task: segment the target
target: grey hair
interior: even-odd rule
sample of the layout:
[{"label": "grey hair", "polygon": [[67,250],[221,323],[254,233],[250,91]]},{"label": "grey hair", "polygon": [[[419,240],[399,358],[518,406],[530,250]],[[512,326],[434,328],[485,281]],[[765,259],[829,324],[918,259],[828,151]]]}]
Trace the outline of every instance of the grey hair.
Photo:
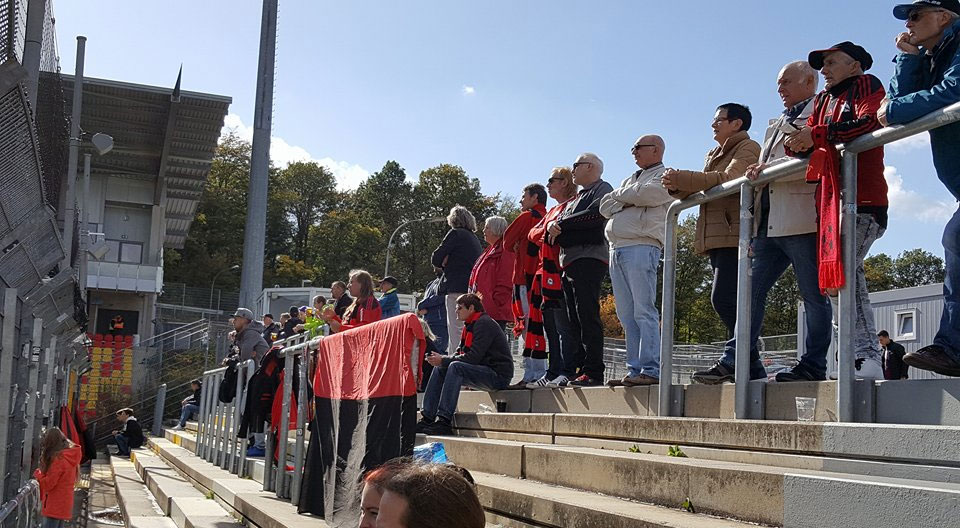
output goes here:
[{"label": "grey hair", "polygon": [[508,222],[504,217],[500,216],[492,216],[485,219],[485,227],[489,227],[492,231],[498,238],[502,238],[508,226]]},{"label": "grey hair", "polygon": [[602,161],[596,154],[590,152],[586,152],[582,154],[577,158],[593,164],[597,167],[599,176],[603,174],[604,165]]},{"label": "grey hair", "polygon": [[786,64],[783,68],[784,71],[789,70],[794,70],[808,78],[812,79],[815,90],[819,84],[819,76],[816,70],[810,65],[808,61],[799,60]]},{"label": "grey hair", "polygon": [[447,217],[447,223],[452,228],[463,228],[472,231],[477,231],[477,224],[474,215],[466,208],[460,205],[457,205],[451,208],[449,215]]}]

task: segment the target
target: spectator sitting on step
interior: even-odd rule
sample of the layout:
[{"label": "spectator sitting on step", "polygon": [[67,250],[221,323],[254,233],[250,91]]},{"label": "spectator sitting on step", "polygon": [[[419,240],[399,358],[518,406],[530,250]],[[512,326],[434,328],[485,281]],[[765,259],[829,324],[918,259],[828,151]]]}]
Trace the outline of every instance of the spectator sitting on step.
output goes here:
[{"label": "spectator sitting on step", "polygon": [[191,381],[192,394],[186,397],[182,402],[182,408],[180,420],[174,430],[182,430],[186,427],[186,422],[195,415],[199,410],[201,394],[201,380],[197,379]]},{"label": "spectator sitting on step", "polygon": [[433,464],[413,464],[401,470],[383,485],[384,492],[378,508],[377,528],[422,528],[440,526],[447,528],[483,528],[485,524],[485,514],[474,489],[462,473],[445,465]]},{"label": "spectator sitting on step", "polygon": [[505,334],[497,323],[485,313],[481,299],[475,294],[464,294],[456,299],[456,315],[465,324],[455,356],[445,356],[433,352],[425,359],[433,368],[423,402],[422,418],[418,426],[418,432],[434,435],[447,435],[452,433],[451,424],[462,386],[488,391],[504,390],[509,384],[514,372],[514,365]]},{"label": "spectator sitting on step", "polygon": [[118,448],[118,455],[126,457],[130,456],[130,449],[141,448],[145,441],[142,429],[135,416],[132,408],[123,408],[115,412],[116,419],[123,424],[121,429],[112,431],[114,441]]},{"label": "spectator sitting on step", "polygon": [[394,276],[385,276],[379,284],[382,295],[379,301],[382,312],[382,318],[385,319],[396,316],[401,314],[398,295],[397,291],[398,281]]},{"label": "spectator sitting on step", "polygon": [[66,522],[73,520],[74,488],[82,455],[82,448],[67,439],[58,427],[50,427],[42,437],[39,467],[34,471],[34,477],[38,482],[40,491],[41,503],[42,528],[63,528]]}]

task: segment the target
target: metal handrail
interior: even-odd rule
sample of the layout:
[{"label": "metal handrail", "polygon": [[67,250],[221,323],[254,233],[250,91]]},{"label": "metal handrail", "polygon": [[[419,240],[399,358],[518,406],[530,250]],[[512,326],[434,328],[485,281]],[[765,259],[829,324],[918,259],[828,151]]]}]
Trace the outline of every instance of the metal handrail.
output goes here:
[{"label": "metal handrail", "polygon": [[[671,379],[673,338],[675,322],[676,232],[680,211],[740,192],[741,198],[739,249],[736,367],[736,394],[735,417],[749,418],[748,384],[749,377],[750,324],[738,324],[750,320],[750,297],[751,275],[748,251],[752,235],[753,187],[772,182],[801,172],[806,166],[806,160],[796,159],[767,168],[754,182],[742,177],[673,203],[668,207],[665,231],[661,350],[661,379]],[[855,378],[852,344],[856,320],[855,280],[856,274],[856,228],[857,201],[856,188],[858,154],[921,133],[960,121],[960,103],[955,103],[906,124],[887,127],[864,135],[847,144],[837,146],[841,159],[841,172],[843,183],[841,218],[841,234],[845,279],[840,293],[839,310],[837,414],[840,422],[855,422],[854,382]],[[659,416],[671,416],[672,386],[668,383],[659,386]]]},{"label": "metal handrail", "polygon": [[[0,506],[0,525],[4,524],[11,514],[18,512],[15,518],[18,526],[22,525],[28,527],[39,526],[39,521],[40,506],[39,483],[34,479],[29,479],[24,485],[20,487],[16,495],[12,498]],[[27,516],[24,521],[19,512],[23,507],[27,508]]]}]

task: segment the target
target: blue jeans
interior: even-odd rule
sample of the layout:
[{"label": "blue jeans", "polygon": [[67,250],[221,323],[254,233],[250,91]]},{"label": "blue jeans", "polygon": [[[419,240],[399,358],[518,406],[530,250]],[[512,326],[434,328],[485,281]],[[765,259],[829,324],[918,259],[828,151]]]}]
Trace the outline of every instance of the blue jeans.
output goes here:
[{"label": "blue jeans", "polygon": [[63,528],[66,522],[66,521],[43,516],[42,519],[41,528]]},{"label": "blue jeans", "polygon": [[187,421],[192,417],[197,414],[199,410],[199,406],[195,404],[187,404],[183,406],[179,423],[180,427],[185,427]]},{"label": "blue jeans", "polygon": [[422,414],[425,418],[432,419],[442,417],[451,420],[456,410],[461,387],[465,386],[484,391],[504,390],[509,384],[510,380],[501,377],[492,369],[486,366],[469,364],[462,361],[455,361],[445,368],[433,368],[424,397]]},{"label": "blue jeans", "polygon": [[121,434],[118,434],[113,436],[118,449],[118,454],[122,456],[129,456],[130,454],[129,443],[127,438]]},{"label": "blue jeans", "polygon": [[609,269],[616,306],[617,315],[623,327],[626,338],[626,361],[630,376],[646,375],[655,378],[659,378],[660,370],[660,319],[655,303],[656,299],[657,275],[662,250],[655,246],[642,244],[613,249],[610,253]]},{"label": "blue jeans", "polygon": [[[800,362],[817,377],[824,377],[826,373],[826,355],[830,345],[832,328],[831,317],[832,309],[827,297],[821,294],[818,279],[817,234],[808,234],[780,237],[760,237],[753,239],[752,279],[751,292],[752,296],[750,370],[750,379],[761,379],[767,376],[760,358],[757,346],[765,315],[765,306],[768,293],[789,266],[793,266],[805,311],[805,353]],[[724,356],[721,361],[730,368],[734,368],[736,342],[735,338],[727,342]]]},{"label": "blue jeans", "polygon": [[548,363],[547,376],[550,381],[562,374],[569,379],[573,379],[575,370],[572,358],[574,351],[574,339],[570,325],[569,319],[564,301],[560,300],[547,305],[542,309],[545,333],[548,343]]},{"label": "blue jeans", "polygon": [[948,222],[945,228],[942,240],[944,251],[946,271],[944,285],[944,307],[938,332],[934,339],[934,344],[943,347],[946,353],[956,361],[960,363],[960,210],[958,210]]}]

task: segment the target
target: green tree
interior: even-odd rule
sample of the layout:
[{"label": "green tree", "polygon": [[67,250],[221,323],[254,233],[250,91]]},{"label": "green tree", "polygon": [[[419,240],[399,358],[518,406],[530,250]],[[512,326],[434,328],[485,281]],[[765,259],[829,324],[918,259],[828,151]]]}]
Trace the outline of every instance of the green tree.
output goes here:
[{"label": "green tree", "polygon": [[895,288],[896,280],[893,259],[888,255],[884,253],[869,256],[864,261],[864,267],[865,277],[868,288],[871,292],[888,290]]},{"label": "green tree", "polygon": [[295,259],[302,260],[307,257],[307,245],[310,229],[325,214],[338,207],[341,201],[340,195],[337,191],[335,177],[328,169],[315,162],[293,162],[279,172],[278,179],[279,194],[285,212],[293,221],[293,232],[291,254]]},{"label": "green tree", "polygon": [[902,252],[894,263],[893,269],[896,288],[906,288],[942,282],[945,280],[945,268],[943,259],[920,248]]}]

